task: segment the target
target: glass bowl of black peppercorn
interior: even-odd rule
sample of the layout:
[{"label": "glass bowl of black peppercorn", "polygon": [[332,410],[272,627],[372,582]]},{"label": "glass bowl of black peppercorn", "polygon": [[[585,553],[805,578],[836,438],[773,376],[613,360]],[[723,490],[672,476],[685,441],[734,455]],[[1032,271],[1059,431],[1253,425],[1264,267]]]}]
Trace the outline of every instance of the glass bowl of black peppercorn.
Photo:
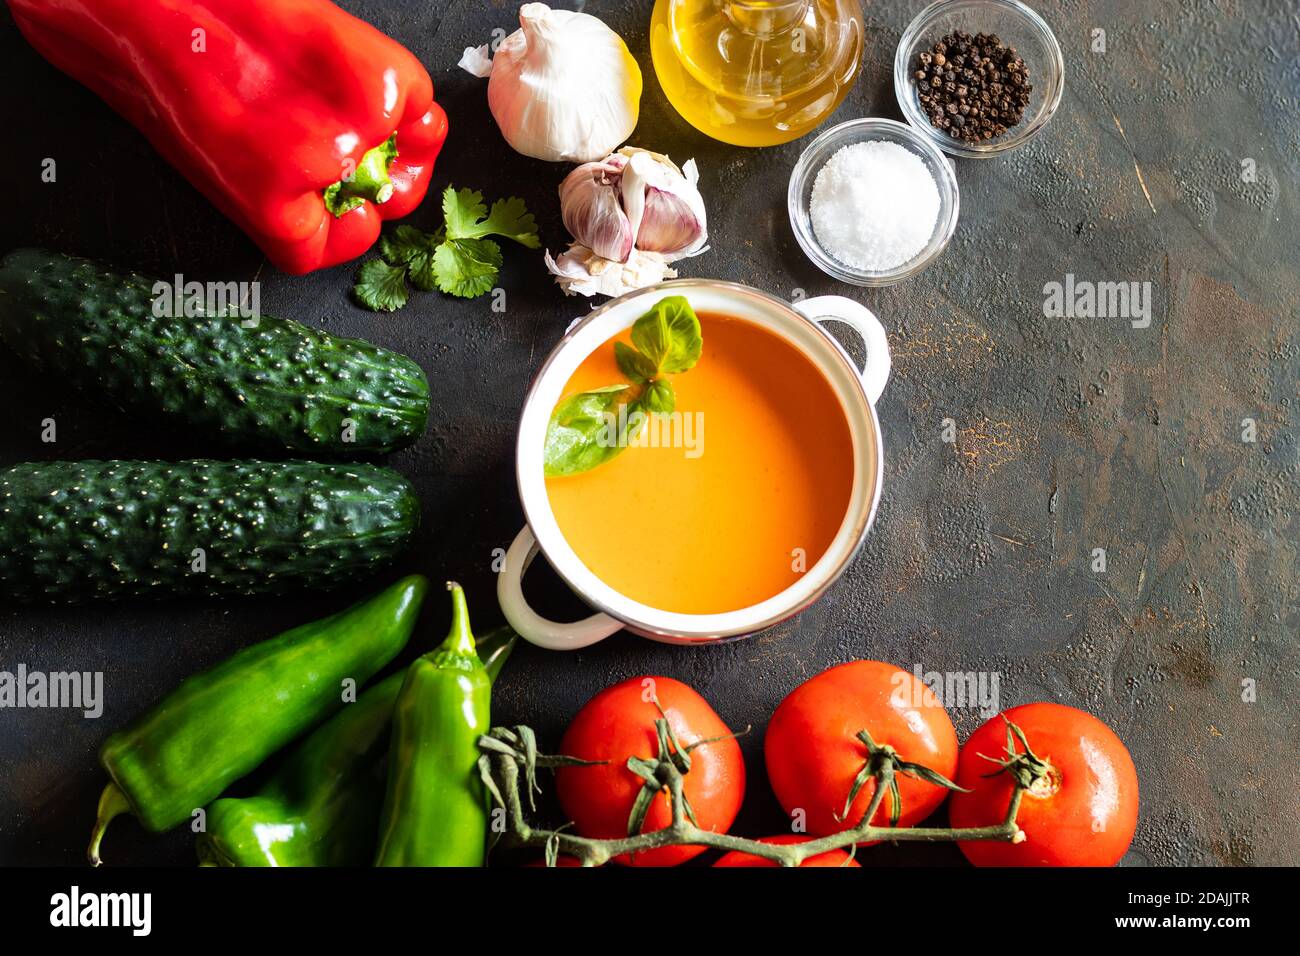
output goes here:
[{"label": "glass bowl of black peppercorn", "polygon": [[1063,91],[1064,65],[1061,50],[1049,26],[1036,12],[1017,0],[936,0],[914,19],[900,39],[893,66],[896,96],[907,121],[950,155],[969,158],[989,158],[1024,144],[1045,126],[1059,106]]}]

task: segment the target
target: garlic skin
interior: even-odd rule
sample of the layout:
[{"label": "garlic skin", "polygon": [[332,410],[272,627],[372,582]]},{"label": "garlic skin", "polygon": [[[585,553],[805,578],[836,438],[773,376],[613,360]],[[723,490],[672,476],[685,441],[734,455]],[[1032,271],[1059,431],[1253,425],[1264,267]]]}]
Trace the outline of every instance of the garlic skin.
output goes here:
[{"label": "garlic skin", "polygon": [[623,40],[599,19],[587,14],[551,9],[544,3],[525,3],[519,10],[521,29],[507,37],[489,62],[487,46],[466,49],[459,65],[478,76],[489,75],[488,105],[507,142],[521,154],[546,161],[584,163],[606,156],[626,140],[638,123],[642,73]]},{"label": "garlic skin", "polygon": [[585,246],[575,243],[557,259],[552,257],[548,250],[545,254],[545,263],[566,295],[580,294],[586,296],[602,295],[615,297],[677,277],[677,272],[670,267],[661,254],[634,250],[625,263],[601,257]]}]

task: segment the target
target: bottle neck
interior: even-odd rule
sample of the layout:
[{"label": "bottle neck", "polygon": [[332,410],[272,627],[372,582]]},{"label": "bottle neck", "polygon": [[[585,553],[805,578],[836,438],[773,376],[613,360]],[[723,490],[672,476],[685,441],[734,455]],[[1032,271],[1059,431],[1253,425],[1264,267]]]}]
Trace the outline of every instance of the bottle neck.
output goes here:
[{"label": "bottle neck", "polygon": [[812,0],[724,0],[726,13],[730,21],[741,31],[761,38],[765,38],[787,32],[802,22]]}]

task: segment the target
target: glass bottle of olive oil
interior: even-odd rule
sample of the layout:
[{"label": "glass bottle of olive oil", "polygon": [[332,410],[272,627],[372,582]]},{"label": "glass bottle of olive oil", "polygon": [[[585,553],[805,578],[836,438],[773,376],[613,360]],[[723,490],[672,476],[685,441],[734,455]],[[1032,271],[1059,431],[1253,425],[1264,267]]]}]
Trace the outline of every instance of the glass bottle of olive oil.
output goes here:
[{"label": "glass bottle of olive oil", "polygon": [[864,42],[864,25],[859,0],[656,0],[651,23],[651,48],[655,71],[668,99],[688,122],[709,136],[737,146],[769,146],[793,140],[816,127],[841,103],[860,73]]}]

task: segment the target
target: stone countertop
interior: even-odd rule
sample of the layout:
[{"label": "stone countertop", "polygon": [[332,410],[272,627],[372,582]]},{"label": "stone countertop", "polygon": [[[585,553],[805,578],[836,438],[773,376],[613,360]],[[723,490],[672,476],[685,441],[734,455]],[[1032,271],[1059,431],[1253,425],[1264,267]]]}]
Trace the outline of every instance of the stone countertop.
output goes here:
[{"label": "stone countertop", "polygon": [[[791,688],[831,664],[864,656],[923,670],[996,676],[1002,706],[1050,699],[1096,712],[1128,743],[1141,777],[1141,817],[1128,864],[1300,864],[1297,519],[1300,244],[1300,40],[1290,2],[1038,2],[1063,47],[1068,75],[1057,117],[1033,142],[999,160],[958,162],[962,217],[947,253],[924,274],[889,290],[850,289],[823,276],[799,252],[785,214],[785,185],[805,141],[760,151],[726,147],[690,129],[664,100],[649,61],[650,1],[586,3],[624,37],[646,73],[641,119],[631,143],[699,162],[713,249],[681,265],[683,274],[744,282],[786,297],[840,293],[869,304],[889,331],[895,371],[878,409],[887,453],[884,495],[874,529],[850,571],[824,599],[799,617],[749,640],[699,650],[658,645],[625,635],[572,655],[521,647],[498,686],[494,722],[529,722],[552,748],[575,709],[606,684],[643,673],[673,676],[698,688],[732,727],[747,726],[748,796],[734,831],[759,836],[786,828],[763,771],[762,730],[772,709]],[[401,569],[464,582],[480,627],[499,621],[491,562],[522,524],[512,470],[515,421],[529,378],[586,302],[561,296],[533,252],[506,249],[506,308],[423,293],[393,316],[363,312],[347,296],[354,265],[293,278],[278,273],[123,121],[26,46],[6,12],[0,16],[0,100],[8,131],[0,165],[10,189],[0,248],[39,244],[151,274],[262,281],[261,308],[412,354],[429,373],[434,401],[428,434],[390,462],[417,483],[426,514],[417,550]],[[183,678],[248,644],[375,590],[376,580],[331,595],[87,608],[0,608],[0,668],[102,671],[106,690],[100,719],[62,710],[0,710],[0,862],[79,862],[103,778],[94,758],[99,742]],[[453,129],[433,180],[526,199],[550,250],[564,245],[555,188],[567,169],[526,159],[505,147],[486,108],[484,83],[454,68],[462,49],[514,28],[516,3],[344,0],[342,5],[405,43],[429,68]],[[211,449],[100,410],[1,359],[0,463],[49,458],[203,457]],[[866,2],[865,72],[832,121],[872,115],[900,118],[890,75],[896,42],[921,2]],[[1151,319],[1050,317],[1050,283],[1149,282]],[[125,821],[108,835],[106,857],[121,863],[192,863],[189,833],[152,837]],[[954,847],[871,848],[862,861],[961,863]],[[543,569],[528,588],[547,613],[575,616],[582,607]],[[408,655],[445,632],[446,599],[431,597]],[[951,711],[963,740],[983,719],[970,706]],[[410,220],[429,229],[441,219],[430,200]],[[40,442],[40,421],[58,420],[58,444]],[[43,159],[57,159],[57,182],[40,182]]]}]

